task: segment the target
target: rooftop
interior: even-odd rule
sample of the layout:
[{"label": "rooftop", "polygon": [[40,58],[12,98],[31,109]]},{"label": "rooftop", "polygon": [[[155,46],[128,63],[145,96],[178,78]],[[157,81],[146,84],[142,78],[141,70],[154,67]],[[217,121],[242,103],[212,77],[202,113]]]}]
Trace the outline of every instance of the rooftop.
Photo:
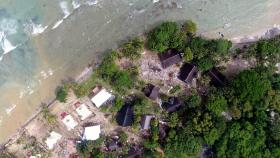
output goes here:
[{"label": "rooftop", "polygon": [[95,106],[99,108],[100,107],[109,100],[111,100],[109,99],[113,97],[113,96],[112,94],[106,91],[106,89],[103,89],[101,90],[91,98],[91,100],[95,105]]},{"label": "rooftop", "polygon": [[150,128],[150,124],[151,120],[155,117],[152,115],[143,115],[141,121],[141,128],[144,130],[146,130]]},{"label": "rooftop", "polygon": [[182,58],[180,54],[180,52],[175,49],[168,49],[166,52],[159,54],[159,56],[162,66],[164,69],[172,65],[177,64],[181,62],[182,62]]},{"label": "rooftop", "polygon": [[84,132],[82,139],[85,140],[97,140],[100,136],[101,132],[100,125],[95,125],[97,126],[93,126],[85,127]]},{"label": "rooftop", "polygon": [[133,124],[134,114],[132,108],[132,106],[130,105],[126,105],[128,104],[124,105],[121,109],[117,114],[116,118],[117,122],[120,126],[125,126],[123,127],[130,126]]},{"label": "rooftop", "polygon": [[85,104],[80,104],[82,103],[79,102],[75,103],[76,111],[81,119],[81,120],[85,120],[87,118],[92,115],[92,113]]},{"label": "rooftop", "polygon": [[181,80],[186,83],[190,83],[196,76],[197,75],[197,71],[198,71],[195,65],[188,63],[184,64],[181,68],[180,73],[178,77]]},{"label": "rooftop", "polygon": [[151,84],[149,84],[144,88],[144,92],[146,96],[153,100],[156,100],[157,96],[158,98],[160,88],[155,86]]},{"label": "rooftop", "polygon": [[69,131],[75,128],[78,124],[71,115],[64,112],[60,115],[63,116],[62,119],[62,121],[67,128],[68,131],[69,129]]},{"label": "rooftop", "polygon": [[168,111],[170,113],[175,112],[181,105],[181,103],[177,97],[170,97],[167,102],[163,102],[162,107]]},{"label": "rooftop", "polygon": [[211,79],[211,84],[212,84],[217,87],[220,87],[225,85],[226,81],[226,77],[219,71],[215,68],[213,68],[207,72],[207,74]]}]

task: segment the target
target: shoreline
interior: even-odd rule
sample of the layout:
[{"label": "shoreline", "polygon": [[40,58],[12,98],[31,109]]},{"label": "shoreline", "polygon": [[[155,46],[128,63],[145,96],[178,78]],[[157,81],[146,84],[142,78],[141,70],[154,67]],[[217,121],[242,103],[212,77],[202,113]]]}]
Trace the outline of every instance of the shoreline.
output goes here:
[{"label": "shoreline", "polygon": [[[267,39],[275,37],[275,36],[280,34],[280,26],[276,25],[271,28],[264,29],[260,31],[258,31],[249,35],[244,36],[240,36],[229,39],[233,42],[234,46],[232,47],[237,47],[241,45],[254,43],[255,42],[263,38]],[[16,131],[12,134],[5,140],[1,143],[0,144],[0,150],[1,150],[13,143],[18,139],[25,130],[25,127],[29,125],[29,123],[33,121],[35,119],[40,115],[42,111],[42,107],[38,106],[39,107],[34,114],[29,117],[29,119],[18,128],[17,127]],[[92,63],[84,68],[80,74],[75,77],[75,81],[76,83],[80,83],[89,78],[92,73],[92,70],[98,66],[93,64],[95,63]],[[51,98],[47,104],[48,109],[49,108],[53,106],[56,100],[56,98]],[[142,37],[143,34],[138,35]]]},{"label": "shoreline", "polygon": [[278,25],[274,24],[274,26],[260,30],[248,35],[243,36],[239,36],[229,39],[235,44],[240,44],[249,43],[253,43],[261,39],[269,39],[274,37],[280,34],[280,25]]},{"label": "shoreline", "polygon": [[[4,149],[8,146],[14,143],[22,134],[25,130],[26,127],[41,114],[42,110],[42,108],[39,104],[38,109],[39,110],[36,110],[34,114],[29,117],[25,123],[23,123],[20,127],[16,129],[16,131],[12,134],[5,140],[1,143],[0,144],[0,151]],[[92,71],[94,68],[94,66],[90,65],[86,67],[85,67],[81,73],[75,78],[75,82],[80,83],[87,79],[91,76],[92,72]],[[46,103],[47,108],[49,108],[53,106],[56,101],[56,98],[52,98],[50,99],[49,99],[48,103]]]}]

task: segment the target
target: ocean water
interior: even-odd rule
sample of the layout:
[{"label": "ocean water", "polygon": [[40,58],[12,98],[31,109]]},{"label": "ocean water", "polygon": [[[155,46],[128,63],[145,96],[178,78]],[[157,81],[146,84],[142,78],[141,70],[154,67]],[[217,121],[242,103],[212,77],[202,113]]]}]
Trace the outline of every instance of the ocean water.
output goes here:
[{"label": "ocean water", "polygon": [[119,44],[123,42],[130,37],[137,35],[146,31],[165,20],[170,20],[182,22],[188,19],[192,19],[199,24],[199,32],[202,36],[218,38],[220,32],[230,39],[250,38],[258,34],[264,34],[268,28],[275,28],[279,32],[278,25],[280,22],[280,0],[1,0],[0,3],[0,142],[6,139],[24,122],[32,115],[42,102],[47,102],[54,97],[54,90],[64,79],[73,79],[90,63],[98,62],[101,58],[106,50],[117,48]]}]

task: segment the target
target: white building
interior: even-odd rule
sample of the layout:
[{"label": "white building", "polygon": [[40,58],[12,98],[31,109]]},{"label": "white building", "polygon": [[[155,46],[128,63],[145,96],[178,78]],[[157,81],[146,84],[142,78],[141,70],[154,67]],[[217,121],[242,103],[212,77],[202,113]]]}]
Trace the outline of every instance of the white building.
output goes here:
[{"label": "white building", "polygon": [[75,128],[78,124],[70,114],[67,114],[62,120],[62,121],[66,126],[68,131],[69,131]]},{"label": "white building", "polygon": [[45,143],[47,144],[48,148],[48,149],[52,150],[54,146],[62,137],[60,134],[53,131],[49,134],[51,135],[46,139]]},{"label": "white building", "polygon": [[95,125],[97,126],[93,126],[85,127],[84,133],[82,139],[85,140],[97,140],[100,136],[101,132],[100,125]]},{"label": "white building", "polygon": [[76,103],[76,105],[75,103],[76,111],[81,119],[81,120],[85,120],[87,118],[92,115],[92,113],[85,104]]},{"label": "white building", "polygon": [[100,107],[114,96],[110,93],[105,90],[107,89],[103,89],[101,90],[96,94],[92,97],[91,101],[95,104],[95,106],[99,108]]}]

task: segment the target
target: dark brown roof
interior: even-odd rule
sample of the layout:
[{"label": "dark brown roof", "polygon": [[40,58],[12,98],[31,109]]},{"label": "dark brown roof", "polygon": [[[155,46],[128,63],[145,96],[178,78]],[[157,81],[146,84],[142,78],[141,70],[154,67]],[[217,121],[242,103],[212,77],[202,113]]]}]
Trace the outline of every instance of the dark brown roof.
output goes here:
[{"label": "dark brown roof", "polygon": [[224,86],[226,82],[226,77],[220,72],[215,68],[213,68],[207,72],[207,74],[211,79],[211,84],[215,85],[213,86],[219,87]]},{"label": "dark brown roof", "polygon": [[160,88],[155,86],[151,84],[149,84],[144,88],[144,92],[146,96],[153,100],[154,100],[158,97]]},{"label": "dark brown roof", "polygon": [[181,105],[181,103],[179,99],[175,97],[170,97],[166,103],[165,101],[162,105],[162,107],[168,111],[170,113],[171,113],[178,110],[178,109]]},{"label": "dark brown roof", "polygon": [[195,65],[187,63],[185,64],[181,67],[180,73],[178,77],[181,80],[186,83],[190,83],[196,76],[197,75],[197,71],[198,71]]},{"label": "dark brown roof", "polygon": [[175,49],[168,49],[166,52],[159,54],[159,57],[163,68],[166,68],[172,65],[182,62],[182,58],[180,54],[180,52]]}]

